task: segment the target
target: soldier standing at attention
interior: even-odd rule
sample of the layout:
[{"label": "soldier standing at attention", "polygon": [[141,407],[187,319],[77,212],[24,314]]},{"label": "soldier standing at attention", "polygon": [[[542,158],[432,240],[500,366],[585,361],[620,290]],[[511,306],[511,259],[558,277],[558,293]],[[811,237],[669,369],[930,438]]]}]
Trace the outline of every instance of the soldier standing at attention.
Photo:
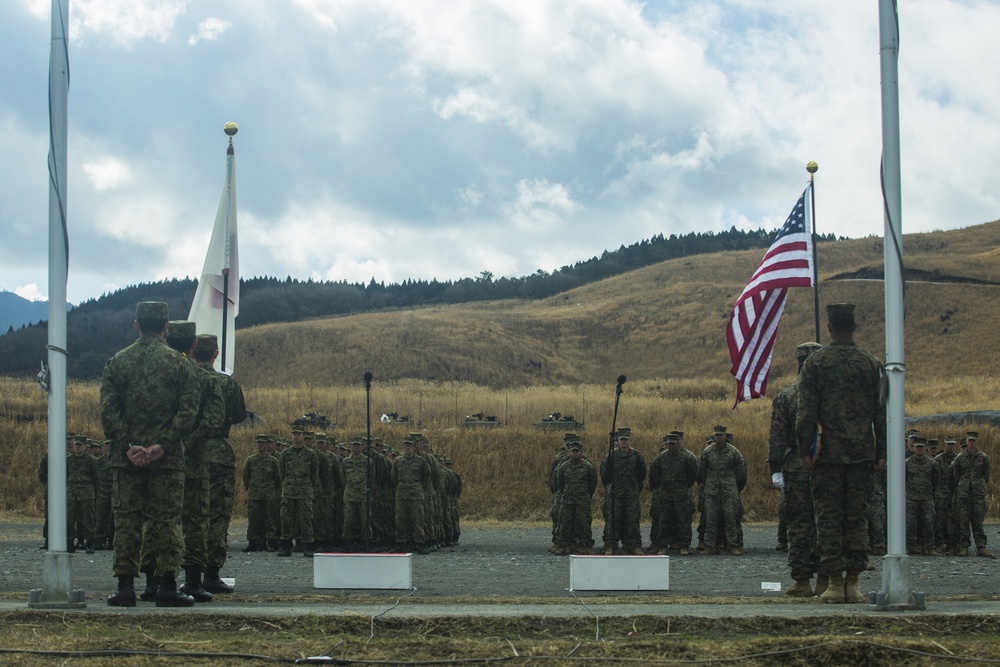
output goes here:
[{"label": "soldier standing at attention", "polygon": [[[813,511],[811,474],[803,469],[797,446],[795,432],[798,397],[798,384],[794,383],[782,390],[773,400],[768,443],[768,461],[772,476],[772,483],[781,490],[787,533],[788,562],[795,584],[784,593],[789,597],[811,597],[816,594],[821,595],[827,588],[829,579],[821,574],[817,579],[815,594],[810,581],[817,568],[816,551],[816,532]],[[808,355],[822,347],[819,343],[807,342],[796,347],[796,355],[799,371]]]},{"label": "soldier standing at attention", "polygon": [[953,502],[954,490],[952,482],[950,466],[957,456],[957,439],[953,436],[945,436],[944,441],[944,450],[935,459],[942,471],[942,483],[935,506],[938,541],[939,541],[938,550],[949,555],[957,555],[957,534],[955,528],[957,521],[953,512]]},{"label": "soldier standing at attention", "polygon": [[938,464],[926,454],[926,440],[921,437],[915,437],[913,445],[913,454],[905,461],[906,513],[906,530],[908,552],[913,555],[939,556],[935,548],[935,514],[934,501],[941,485],[941,473]]},{"label": "soldier standing at attention", "polygon": [[278,470],[278,461],[269,454],[269,440],[267,435],[258,435],[255,439],[257,453],[250,456],[244,464],[242,476],[243,484],[247,494],[247,508],[248,524],[247,530],[248,546],[242,551],[246,552],[267,551],[266,542],[270,534],[273,540],[274,530],[271,506],[281,491],[281,482]]},{"label": "soldier standing at attention", "polygon": [[951,466],[951,474],[955,491],[954,495],[958,518],[957,529],[957,539],[959,546],[958,556],[969,556],[970,536],[971,531],[977,549],[976,555],[982,557],[990,557],[991,553],[986,549],[987,539],[983,527],[985,508],[985,497],[990,475],[990,458],[978,448],[978,432],[969,431],[966,435],[966,446],[964,451],[957,456]]},{"label": "soldier standing at attention", "polygon": [[138,573],[143,525],[148,526],[151,537],[145,547],[155,552],[157,587],[156,606],[192,606],[195,600],[177,590],[176,575],[184,553],[181,519],[183,506],[184,472],[183,440],[194,427],[199,405],[199,384],[189,361],[162,342],[168,319],[168,305],[161,302],[142,302],[137,305],[135,325],[140,339],[110,359],[104,367],[100,390],[101,420],[106,437],[112,441],[109,466],[114,469],[113,502],[115,533],[113,572],[118,579],[118,591],[107,600],[110,606],[136,606],[134,578]]},{"label": "soldier standing at attention", "polygon": [[567,555],[571,553],[579,555],[590,554],[594,543],[592,532],[592,499],[598,483],[597,473],[593,465],[583,457],[582,444],[578,438],[567,442],[568,458],[555,470],[555,481],[558,494],[561,500],[559,511],[560,520],[555,555]]},{"label": "soldier standing at attention", "polygon": [[601,479],[605,488],[606,519],[602,552],[606,554],[613,553],[620,539],[626,553],[634,555],[642,555],[642,540],[640,530],[640,495],[644,485],[647,471],[646,464],[641,454],[630,447],[631,429],[624,427],[618,429],[615,435],[616,449],[605,456],[601,464]]},{"label": "soldier standing at attention", "polygon": [[416,455],[416,443],[408,436],[403,442],[403,455],[396,458],[392,463],[391,482],[395,490],[395,541],[400,547],[423,554],[429,553],[425,543],[423,510],[426,495],[432,492],[430,466],[425,459]]},{"label": "soldier standing at attention", "polygon": [[552,496],[551,518],[552,528],[551,534],[552,538],[552,543],[548,550],[551,553],[555,553],[557,547],[559,518],[558,516],[561,499],[555,483],[555,472],[558,467],[568,459],[568,453],[567,446],[569,442],[577,437],[575,433],[566,433],[563,437],[562,445],[555,455],[550,463],[549,477],[547,482]]},{"label": "soldier standing at attention", "polygon": [[234,589],[220,579],[219,570],[225,565],[228,549],[228,530],[232,514],[236,480],[236,460],[235,453],[228,440],[231,427],[245,420],[247,415],[244,397],[241,387],[232,377],[214,369],[214,363],[219,354],[218,338],[211,334],[197,335],[197,341],[193,354],[196,364],[207,372],[217,386],[223,401],[224,412],[222,421],[209,431],[205,446],[209,486],[209,514],[206,535],[206,552],[207,566],[204,579],[204,590],[214,593],[232,593]]},{"label": "soldier standing at attention", "polygon": [[348,544],[349,549],[360,552],[364,547],[364,542],[371,539],[368,511],[369,495],[369,485],[374,483],[375,473],[374,465],[363,450],[366,434],[353,436],[350,442],[351,455],[342,460],[342,486],[344,490],[344,515],[343,538]]},{"label": "soldier standing at attention", "polygon": [[[85,548],[87,554],[94,554],[95,503],[98,481],[98,468],[95,459],[87,454],[87,438],[77,437],[74,441],[72,453],[68,455],[66,466],[67,524],[67,539],[68,551],[72,553],[77,548]],[[74,546],[74,538],[78,541]]]},{"label": "soldier standing at attention", "polygon": [[313,556],[313,500],[314,488],[319,485],[319,463],[315,452],[305,447],[304,435],[305,429],[297,425],[292,427],[292,446],[282,453],[279,460],[279,473],[281,480],[281,544],[276,556],[289,557],[292,552],[292,539],[297,536],[302,541],[304,557]]},{"label": "soldier standing at attention", "polygon": [[681,446],[681,438],[676,431],[662,438],[667,449],[657,456],[650,465],[649,474],[649,484],[654,496],[658,498],[659,541],[655,553],[665,555],[670,548],[678,549],[681,556],[689,555],[692,541],[692,526],[694,505],[693,496],[693,485],[698,481],[698,459],[688,450]]},{"label": "soldier standing at attention", "polygon": [[[885,464],[886,442],[885,372],[881,362],[854,343],[853,336],[856,327],[853,304],[832,304],[827,306],[828,328],[832,343],[810,355],[803,363],[799,376],[799,390],[796,426],[797,445],[804,469],[812,470],[813,501],[817,532],[818,574],[829,577],[829,587],[819,598],[830,603],[861,603],[867,599],[858,589],[858,575],[867,568],[867,499],[872,482],[872,468],[883,469]],[[820,437],[818,451],[812,447],[818,432]]]},{"label": "soldier standing at attention", "polygon": [[705,498],[705,512],[706,518],[704,555],[718,555],[720,551],[717,541],[719,537],[719,518],[723,520],[726,540],[731,555],[738,556],[743,555],[740,533],[740,514],[739,493],[741,482],[746,480],[746,465],[742,455],[735,447],[727,442],[726,426],[716,426],[713,431],[714,435],[714,445],[705,448],[699,460],[698,478],[701,490]]}]

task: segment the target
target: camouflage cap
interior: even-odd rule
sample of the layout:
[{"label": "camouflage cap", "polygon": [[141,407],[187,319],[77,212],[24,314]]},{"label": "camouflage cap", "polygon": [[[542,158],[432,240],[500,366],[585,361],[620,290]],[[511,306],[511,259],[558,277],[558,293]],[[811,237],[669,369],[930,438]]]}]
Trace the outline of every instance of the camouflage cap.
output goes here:
[{"label": "camouflage cap", "polygon": [[269,437],[265,434],[259,434],[255,436],[255,442],[259,444],[261,443],[265,443],[269,442]]},{"label": "camouflage cap", "polygon": [[78,433],[73,435],[74,442],[78,442],[86,444],[89,440],[86,435],[81,433]]},{"label": "camouflage cap", "polygon": [[300,424],[293,424],[291,427],[291,431],[293,434],[298,433],[304,433],[305,431],[305,427]]},{"label": "camouflage cap", "polygon": [[579,437],[578,434],[570,432],[571,433],[564,433],[563,438],[563,443],[568,443],[571,441],[575,440],[579,441]]},{"label": "camouflage cap", "polygon": [[675,430],[670,432],[669,435],[675,435],[680,439],[682,439],[684,434],[682,431]]},{"label": "camouflage cap", "polygon": [[631,427],[621,427],[617,429],[616,438],[620,440],[623,439],[627,440],[631,439]]},{"label": "camouflage cap", "polygon": [[946,445],[953,444],[957,444],[957,439],[953,436],[945,436],[944,440],[944,444]]},{"label": "camouflage cap", "polygon": [[796,346],[796,356],[799,361],[803,360],[817,350],[822,348],[823,346],[816,342],[806,342]]},{"label": "camouflage cap", "polygon": [[567,443],[567,446],[570,451],[576,450],[578,451],[582,451],[582,445],[579,440],[574,440]]},{"label": "camouflage cap", "polygon": [[939,446],[939,440],[937,439],[928,439],[927,442],[928,447],[932,447],[935,448]]},{"label": "camouflage cap", "polygon": [[920,431],[916,429],[911,429],[906,432],[906,436],[907,438],[911,438],[919,435]]},{"label": "camouflage cap", "polygon": [[167,337],[176,339],[185,338],[192,338],[196,336],[196,323],[192,321],[178,321],[169,321],[167,332]]},{"label": "camouflage cap", "polygon": [[926,447],[927,443],[926,439],[922,437],[915,437],[913,442],[914,447]]},{"label": "camouflage cap", "polygon": [[727,427],[722,425],[718,425],[713,428],[713,434],[715,435],[726,434],[727,430]]},{"label": "camouflage cap", "polygon": [[976,431],[968,431],[966,434],[966,440],[978,440],[978,435],[980,434]]},{"label": "camouflage cap", "polygon": [[102,447],[102,443],[98,441],[94,440],[89,440],[88,439],[87,444],[89,448],[98,448]]},{"label": "camouflage cap", "polygon": [[196,343],[195,352],[210,353],[218,349],[218,339],[216,335],[212,334],[198,334],[196,337]]},{"label": "camouflage cap", "polygon": [[826,305],[827,317],[844,316],[849,316],[853,317],[857,305],[850,303],[835,303]]},{"label": "camouflage cap", "polygon": [[680,437],[673,432],[664,436],[662,439],[663,444],[675,444],[680,442]]},{"label": "camouflage cap", "polygon": [[304,439],[309,440],[314,440],[316,439],[316,435],[314,432],[305,430],[304,429],[303,434]]},{"label": "camouflage cap", "polygon": [[164,302],[152,301],[139,302],[136,306],[135,319],[167,320],[169,316],[169,310],[168,305]]}]

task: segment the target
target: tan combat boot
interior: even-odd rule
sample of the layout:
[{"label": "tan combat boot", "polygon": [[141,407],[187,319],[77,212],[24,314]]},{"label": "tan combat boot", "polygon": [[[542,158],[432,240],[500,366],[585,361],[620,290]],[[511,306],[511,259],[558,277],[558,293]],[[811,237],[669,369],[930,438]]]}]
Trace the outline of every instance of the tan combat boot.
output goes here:
[{"label": "tan combat boot", "polygon": [[820,600],[826,603],[833,603],[837,604],[845,602],[845,589],[843,573],[838,572],[829,575],[829,583],[827,588],[820,597]]},{"label": "tan combat boot", "polygon": [[984,547],[978,547],[976,553],[977,557],[992,557],[992,554]]},{"label": "tan combat boot", "polygon": [[867,602],[867,597],[860,592],[858,585],[859,573],[848,572],[844,581],[844,602],[849,603],[863,603]]},{"label": "tan combat boot", "polygon": [[605,543],[602,547],[600,554],[609,555],[613,554],[613,546],[609,544]]},{"label": "tan combat boot", "polygon": [[785,591],[785,595],[791,597],[812,597],[814,593],[811,587],[809,579],[799,579],[792,587]]},{"label": "tan combat boot", "polygon": [[817,582],[815,590],[815,595],[820,596],[828,589],[829,585],[829,577],[825,575],[817,575]]}]

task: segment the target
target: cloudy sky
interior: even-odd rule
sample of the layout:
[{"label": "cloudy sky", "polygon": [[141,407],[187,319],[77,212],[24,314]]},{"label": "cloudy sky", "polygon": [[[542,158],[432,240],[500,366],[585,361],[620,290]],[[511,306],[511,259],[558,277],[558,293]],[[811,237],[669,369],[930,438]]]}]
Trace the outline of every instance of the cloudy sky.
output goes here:
[{"label": "cloudy sky", "polygon": [[[70,264],[68,298],[74,304],[125,285],[199,274],[225,177],[225,121],[235,121],[241,269],[244,277],[259,275],[368,282],[475,276],[484,271],[512,277],[552,269],[658,234],[779,226],[807,183],[806,161],[817,160],[818,229],[854,237],[883,233],[879,180],[881,125],[877,0],[649,0],[70,0],[69,183]],[[1000,58],[994,44],[1000,29],[1000,4],[993,0],[902,0],[900,82],[904,232],[963,227],[1000,218],[996,165],[1000,150]],[[47,84],[51,0],[3,0],[0,17],[0,287],[30,298],[47,296]]]}]

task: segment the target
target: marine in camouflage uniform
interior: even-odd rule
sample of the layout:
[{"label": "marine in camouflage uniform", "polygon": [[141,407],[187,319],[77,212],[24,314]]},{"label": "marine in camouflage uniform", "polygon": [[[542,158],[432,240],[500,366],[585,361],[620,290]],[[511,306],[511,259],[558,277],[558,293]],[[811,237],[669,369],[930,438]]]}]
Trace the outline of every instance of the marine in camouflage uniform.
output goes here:
[{"label": "marine in camouflage uniform", "polygon": [[616,432],[615,439],[617,446],[614,451],[605,456],[600,467],[601,480],[605,489],[604,513],[605,521],[602,552],[612,554],[620,541],[626,553],[642,555],[642,539],[639,525],[640,521],[640,496],[646,478],[647,470],[646,464],[641,454],[630,447],[631,429],[623,427]]},{"label": "marine in camouflage uniform", "polygon": [[958,555],[967,556],[969,552],[970,540],[970,531],[974,540],[978,556],[989,557],[990,553],[986,548],[987,540],[983,525],[985,512],[986,490],[990,476],[990,458],[978,448],[978,432],[967,432],[966,437],[966,448],[955,459],[950,468],[958,519],[957,525]]},{"label": "marine in camouflage uniform", "polygon": [[[811,597],[815,594],[810,583],[817,567],[816,542],[816,531],[813,510],[811,474],[803,469],[797,446],[795,432],[798,397],[798,383],[782,390],[773,400],[768,442],[768,462],[774,484],[780,489],[783,500],[790,574],[796,583],[784,593],[791,597]],[[796,346],[796,357],[799,370],[808,355],[822,347],[819,343],[808,342]],[[821,576],[816,585],[821,595],[829,581]]]},{"label": "marine in camouflage uniform", "polygon": [[68,551],[73,552],[77,548],[85,548],[88,554],[94,554],[95,504],[98,482],[98,470],[96,460],[88,454],[86,438],[78,438],[74,440],[73,453],[67,456],[66,469],[67,527],[67,537]]},{"label": "marine in camouflage uniform", "polygon": [[567,555],[571,553],[583,555],[589,554],[594,544],[592,533],[592,499],[598,483],[597,471],[591,463],[583,457],[582,444],[578,438],[567,443],[568,457],[555,471],[555,484],[561,503],[559,510],[559,525],[555,555]]},{"label": "marine in camouflage uniform", "polygon": [[951,555],[957,553],[957,534],[955,530],[957,519],[953,513],[953,504],[954,490],[951,480],[950,466],[957,456],[957,440],[952,436],[946,436],[944,440],[945,448],[935,459],[942,471],[942,482],[938,497],[935,504],[936,518],[936,536],[938,544],[938,549]]},{"label": "marine in camouflage uniform", "polygon": [[702,555],[717,555],[720,551],[717,542],[719,531],[719,519],[724,523],[726,539],[729,546],[729,554],[737,556],[742,555],[740,528],[740,508],[739,493],[746,481],[746,466],[744,458],[737,448],[726,441],[726,426],[715,426],[714,431],[715,443],[710,447],[706,447],[699,458],[698,477],[700,488],[705,498],[706,525],[705,530],[705,548]]},{"label": "marine in camouflage uniform", "polygon": [[194,599],[177,591],[176,576],[184,551],[182,524],[184,477],[184,440],[194,428],[199,406],[199,383],[189,360],[169,348],[161,339],[168,320],[167,304],[159,302],[142,302],[136,306],[136,327],[140,334],[138,341],[116,354],[104,367],[100,388],[101,419],[105,435],[111,442],[109,466],[114,470],[112,504],[115,520],[113,572],[118,579],[118,591],[107,600],[111,606],[132,606],[136,604],[133,578],[138,574],[143,525],[148,529],[146,547],[155,554],[158,606],[191,606]]},{"label": "marine in camouflage uniform", "polygon": [[549,548],[549,552],[553,552],[557,549],[558,530],[559,520],[558,513],[561,502],[555,481],[555,472],[558,467],[568,459],[568,451],[567,446],[570,441],[579,437],[574,433],[565,433],[563,436],[563,442],[561,447],[554,456],[551,461],[547,483],[552,497],[552,504],[550,514],[552,528],[551,533],[552,543]]},{"label": "marine in camouflage uniform", "polygon": [[313,490],[313,537],[316,544],[326,546],[330,539],[330,525],[332,521],[332,497],[334,486],[331,476],[331,470],[325,449],[325,434],[306,431],[304,435],[305,446],[316,454],[318,466],[318,478],[319,482]]},{"label": "marine in camouflage uniform", "polygon": [[293,537],[299,537],[302,542],[304,556],[312,556],[313,530],[313,505],[314,489],[319,483],[319,462],[315,452],[305,447],[304,428],[300,426],[292,426],[292,446],[286,449],[279,458],[279,473],[282,484],[280,511],[281,521],[281,543],[277,555],[283,557],[291,556]]},{"label": "marine in camouflage uniform", "polygon": [[[867,499],[872,481],[872,468],[884,469],[886,442],[885,374],[881,362],[854,343],[854,304],[834,304],[827,307],[828,328],[833,342],[808,356],[800,370],[796,433],[799,452],[804,468],[813,470],[813,503],[817,529],[818,573],[829,577],[829,586],[820,598],[825,602],[864,602],[867,598],[858,590],[858,574],[866,569],[868,536]],[[814,462],[812,446],[818,431],[821,448]]]},{"label": "marine in camouflage uniform", "polygon": [[446,541],[445,546],[452,547],[458,546],[460,539],[461,530],[460,525],[460,500],[463,488],[463,481],[461,475],[453,468],[453,460],[446,458],[445,462],[447,470],[449,474],[448,491],[449,513],[449,522],[446,531]]},{"label": "marine in camouflage uniform", "polygon": [[242,476],[243,485],[247,495],[247,511],[248,523],[247,532],[248,546],[243,550],[247,552],[267,551],[266,542],[269,536],[274,536],[275,532],[271,507],[281,492],[281,482],[277,460],[269,454],[269,440],[267,435],[258,435],[255,439],[258,451],[247,459],[243,467]]},{"label": "marine in camouflage uniform", "polygon": [[373,463],[364,451],[364,440],[366,436],[363,434],[352,437],[350,443],[351,455],[342,460],[342,476],[341,483],[344,490],[344,514],[343,537],[349,549],[361,551],[371,539],[370,518],[368,513],[370,485],[376,473]]},{"label": "marine in camouflage uniform", "polygon": [[412,438],[406,438],[403,442],[404,454],[393,461],[391,472],[391,482],[395,490],[395,541],[400,547],[417,551],[422,554],[429,553],[426,544],[423,513],[426,495],[432,492],[430,467],[427,461],[416,454],[416,444]]},{"label": "marine in camouflage uniform", "polygon": [[692,524],[694,507],[693,486],[698,480],[698,459],[689,450],[682,448],[680,436],[675,432],[662,438],[666,448],[649,464],[649,487],[658,505],[658,522],[657,541],[653,543],[656,553],[663,555],[671,548],[679,550],[680,555],[689,555],[692,541]]},{"label": "marine in camouflage uniform", "polygon": [[940,468],[934,460],[927,456],[925,439],[918,437],[914,443],[912,456],[905,460],[906,521],[907,546],[909,554],[935,556],[939,555],[935,548],[935,499],[938,494],[942,481]]}]

